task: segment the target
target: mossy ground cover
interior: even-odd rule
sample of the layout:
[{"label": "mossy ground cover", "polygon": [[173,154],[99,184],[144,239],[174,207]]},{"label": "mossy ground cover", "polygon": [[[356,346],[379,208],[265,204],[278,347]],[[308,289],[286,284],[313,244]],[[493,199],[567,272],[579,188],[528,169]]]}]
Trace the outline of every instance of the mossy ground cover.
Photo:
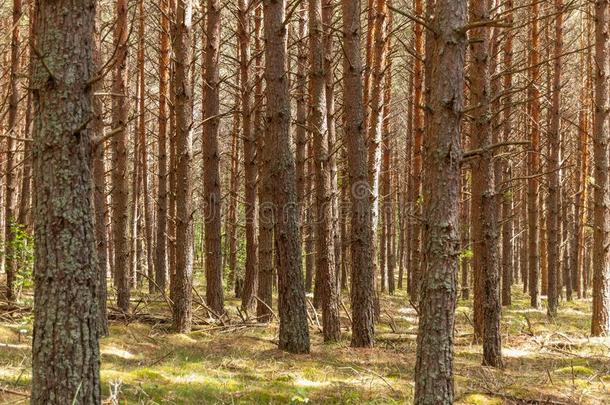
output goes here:
[{"label": "mossy ground cover", "polygon": [[[404,295],[382,297],[382,312],[378,326],[377,348],[362,350],[349,348],[349,330],[345,329],[343,341],[335,344],[323,344],[318,328],[312,324],[312,352],[308,355],[290,355],[277,350],[277,324],[244,326],[235,309],[239,302],[232,300],[226,302],[234,324],[201,326],[191,334],[172,334],[164,324],[111,321],[111,335],[101,340],[103,390],[107,403],[146,404],[403,404],[412,402],[416,342],[417,316]],[[557,320],[548,320],[545,309],[533,310],[527,304],[529,300],[516,289],[513,307],[503,309],[502,327],[505,369],[497,370],[481,366],[481,347],[472,343],[471,306],[466,302],[459,302],[456,317],[455,377],[457,402],[461,404],[545,403],[554,404],[610,404],[610,339],[589,338],[590,300],[562,303]],[[31,352],[31,316],[25,314],[0,321],[0,403],[27,403],[30,380]],[[159,299],[154,302],[138,301],[140,310],[159,317],[168,316],[165,304]],[[197,308],[198,319],[206,318],[202,308]],[[343,313],[343,326],[349,326],[347,315]]]}]

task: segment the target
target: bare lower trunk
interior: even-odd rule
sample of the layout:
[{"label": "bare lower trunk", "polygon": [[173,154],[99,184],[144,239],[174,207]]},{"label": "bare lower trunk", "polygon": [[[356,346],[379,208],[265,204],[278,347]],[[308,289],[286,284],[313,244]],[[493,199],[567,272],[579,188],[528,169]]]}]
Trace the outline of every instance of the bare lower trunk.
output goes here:
[{"label": "bare lower trunk", "polygon": [[351,272],[352,331],[351,346],[356,347],[370,347],[374,345],[374,283],[373,260],[371,248],[371,206],[369,198],[370,187],[368,182],[367,161],[364,127],[364,115],[362,78],[363,68],[360,54],[361,34],[360,14],[361,10],[360,0],[342,0],[343,15],[344,81],[344,99],[352,101],[345,105],[345,131],[347,143],[349,174],[351,193]]},{"label": "bare lower trunk", "polygon": [[176,36],[174,42],[174,50],[176,57],[174,77],[176,93],[175,111],[176,117],[176,150],[177,154],[176,171],[176,176],[180,179],[180,183],[176,185],[176,253],[175,284],[171,287],[174,291],[173,304],[173,326],[176,331],[184,333],[190,332],[192,319],[193,235],[192,212],[192,133],[192,99],[189,70],[189,62],[192,56],[191,51],[191,25],[192,7],[191,0],[178,0],[176,11]]},{"label": "bare lower trunk", "polygon": [[608,76],[608,0],[596,0],[595,5],[595,104],[593,134],[594,170],[595,185],[594,192],[593,268],[593,302],[591,332],[592,336],[602,336],[610,334],[610,268],[608,268],[608,251],[610,243],[610,231],[608,209],[610,204],[608,196],[608,177],[609,169],[607,120],[608,112],[607,104]]},{"label": "bare lower trunk", "polygon": [[318,278],[316,284],[320,283],[322,307],[324,341],[336,341],[340,339],[340,324],[337,291],[335,261],[332,195],[332,182],[329,157],[326,85],[326,76],[324,54],[325,46],[322,21],[322,0],[309,0],[310,75],[309,79],[310,91],[310,102],[309,125],[312,131],[316,163],[315,167],[316,187],[316,266]]},{"label": "bare lower trunk", "polygon": [[127,19],[127,0],[117,0],[116,5],[117,22],[115,28],[116,62],[113,79],[112,116],[112,129],[117,132],[112,138],[112,146],[114,166],[112,172],[112,210],[114,257],[113,273],[115,277],[115,284],[117,288],[117,307],[124,312],[129,312],[130,291],[131,287],[130,278],[128,229],[129,193],[127,169],[128,137],[127,129],[129,109],[127,93],[128,57],[128,41],[129,31]]},{"label": "bare lower trunk", "polygon": [[415,404],[452,404],[454,397],[453,372],[453,338],[459,247],[458,209],[460,196],[461,121],[462,117],[466,37],[462,30],[467,20],[467,1],[437,0],[430,11],[433,17],[429,22],[436,33],[430,36],[428,66],[427,70],[430,74],[429,113],[429,124],[426,135],[423,212],[424,235],[423,252],[427,269],[422,275],[422,285],[419,307],[420,314],[415,373]]},{"label": "bare lower trunk", "polygon": [[265,52],[265,76],[267,87],[267,100],[274,100],[267,104],[266,118],[267,128],[264,147],[271,158],[270,167],[273,195],[273,204],[277,214],[277,220],[275,228],[275,237],[277,252],[278,291],[280,324],[279,331],[279,348],[292,353],[309,353],[309,332],[308,328],[304,285],[303,281],[297,205],[295,164],[290,147],[290,102],[288,82],[285,74],[287,59],[287,38],[284,22],[286,15],[286,0],[263,0],[264,16],[264,30],[266,43]]},{"label": "bare lower trunk", "polygon": [[92,162],[92,131],[87,124],[93,117],[93,88],[87,84],[96,72],[93,60],[96,6],[95,2],[86,0],[78,2],[59,0],[54,2],[39,2],[35,25],[36,47],[45,60],[36,59],[32,84],[35,116],[33,145],[35,194],[34,326],[32,349],[32,389],[30,403],[36,405],[101,404],[100,359],[98,336],[98,267],[94,226]]}]

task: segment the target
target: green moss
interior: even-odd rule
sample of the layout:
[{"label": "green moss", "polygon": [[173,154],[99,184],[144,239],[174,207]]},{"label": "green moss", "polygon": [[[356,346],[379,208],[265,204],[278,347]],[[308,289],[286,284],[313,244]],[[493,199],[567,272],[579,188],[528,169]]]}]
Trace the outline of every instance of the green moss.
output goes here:
[{"label": "green moss", "polygon": [[584,366],[580,365],[576,365],[574,366],[569,366],[560,368],[553,371],[556,374],[579,375],[592,375],[595,373],[591,368]]},{"label": "green moss", "polygon": [[461,403],[465,404],[482,405],[500,405],[503,403],[501,399],[487,396],[482,394],[471,394],[466,396]]}]

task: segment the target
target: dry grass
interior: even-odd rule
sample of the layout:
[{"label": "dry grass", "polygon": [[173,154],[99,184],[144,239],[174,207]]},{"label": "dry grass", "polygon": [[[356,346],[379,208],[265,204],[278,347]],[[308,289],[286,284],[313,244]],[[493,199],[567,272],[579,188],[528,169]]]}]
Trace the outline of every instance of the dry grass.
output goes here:
[{"label": "dry grass", "polygon": [[[296,404],[300,403],[333,404],[403,404],[412,402],[417,322],[415,312],[405,304],[404,295],[383,298],[377,348],[370,350],[357,350],[349,347],[349,331],[345,330],[344,341],[325,346],[316,327],[312,326],[312,354],[293,356],[276,349],[277,325],[262,326],[205,326],[187,335],[169,333],[164,325],[111,322],[111,336],[102,340],[102,375],[105,397],[123,404]],[[610,404],[610,340],[588,338],[590,302],[585,300],[561,305],[558,319],[549,322],[543,310],[529,310],[526,298],[515,291],[515,305],[504,311],[502,325],[506,369],[496,370],[481,366],[481,347],[472,344],[471,307],[461,302],[457,312],[455,373],[457,402],[463,404],[539,403],[560,404]],[[15,392],[27,394],[30,378],[31,317],[20,315],[11,321],[7,319],[0,323],[0,389],[0,403],[26,403],[28,398]],[[139,310],[161,317],[167,314],[165,304],[158,300],[150,303],[140,302]],[[235,309],[237,301],[228,301],[233,323],[241,323]],[[19,329],[26,329],[28,335],[19,340]],[[203,310],[198,308],[199,319],[203,318]],[[344,316],[344,327],[350,323]]]}]

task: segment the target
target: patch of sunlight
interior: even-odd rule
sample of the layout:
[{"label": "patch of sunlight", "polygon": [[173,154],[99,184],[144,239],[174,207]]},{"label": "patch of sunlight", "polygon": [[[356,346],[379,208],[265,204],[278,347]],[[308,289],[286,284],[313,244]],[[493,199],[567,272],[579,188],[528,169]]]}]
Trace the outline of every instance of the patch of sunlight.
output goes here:
[{"label": "patch of sunlight", "polygon": [[470,394],[464,398],[464,404],[487,405],[500,405],[503,403],[501,399],[497,398],[489,397],[485,395],[481,394]]},{"label": "patch of sunlight", "polygon": [[175,383],[180,383],[184,384],[198,382],[203,382],[205,378],[203,375],[196,373],[185,374],[187,375],[174,376],[170,377],[170,380]]},{"label": "patch of sunlight", "polygon": [[417,313],[414,308],[410,307],[402,307],[398,309],[400,316],[396,317],[401,320],[407,321],[411,323],[417,323],[418,321],[418,317]]},{"label": "patch of sunlight", "polygon": [[516,348],[504,348],[502,351],[503,355],[507,357],[516,358],[520,358],[532,356],[534,352],[527,350]]},{"label": "patch of sunlight", "polygon": [[169,336],[169,340],[168,338],[170,344],[175,346],[187,344],[192,344],[197,343],[197,340],[188,335],[184,334],[176,334]]},{"label": "patch of sunlight", "polygon": [[594,371],[590,368],[585,366],[578,365],[574,365],[576,366],[569,366],[557,369],[553,371],[553,372],[557,374],[578,375],[594,375]]},{"label": "patch of sunlight", "polygon": [[125,381],[129,375],[128,373],[123,372],[115,370],[108,369],[104,370],[104,369],[100,371],[102,380],[109,381]]},{"label": "patch of sunlight", "polygon": [[128,351],[125,350],[116,346],[111,345],[102,349],[101,352],[102,354],[115,356],[120,358],[127,359],[127,360],[136,358],[136,356]]},{"label": "patch of sunlight", "polygon": [[606,344],[610,343],[610,336],[606,336],[602,337],[590,337],[589,340],[590,343],[605,344]]},{"label": "patch of sunlight", "polygon": [[538,314],[543,313],[545,312],[541,309],[529,308],[526,308],[522,309],[515,309],[510,311],[514,313],[531,314]]},{"label": "patch of sunlight", "polygon": [[327,386],[331,384],[328,382],[314,381],[306,379],[301,377],[298,377],[294,379],[294,384],[301,387],[308,388],[317,388]]},{"label": "patch of sunlight", "polygon": [[9,378],[18,376],[21,372],[21,370],[16,368],[9,368],[1,367],[0,370],[0,379],[5,378]]}]

